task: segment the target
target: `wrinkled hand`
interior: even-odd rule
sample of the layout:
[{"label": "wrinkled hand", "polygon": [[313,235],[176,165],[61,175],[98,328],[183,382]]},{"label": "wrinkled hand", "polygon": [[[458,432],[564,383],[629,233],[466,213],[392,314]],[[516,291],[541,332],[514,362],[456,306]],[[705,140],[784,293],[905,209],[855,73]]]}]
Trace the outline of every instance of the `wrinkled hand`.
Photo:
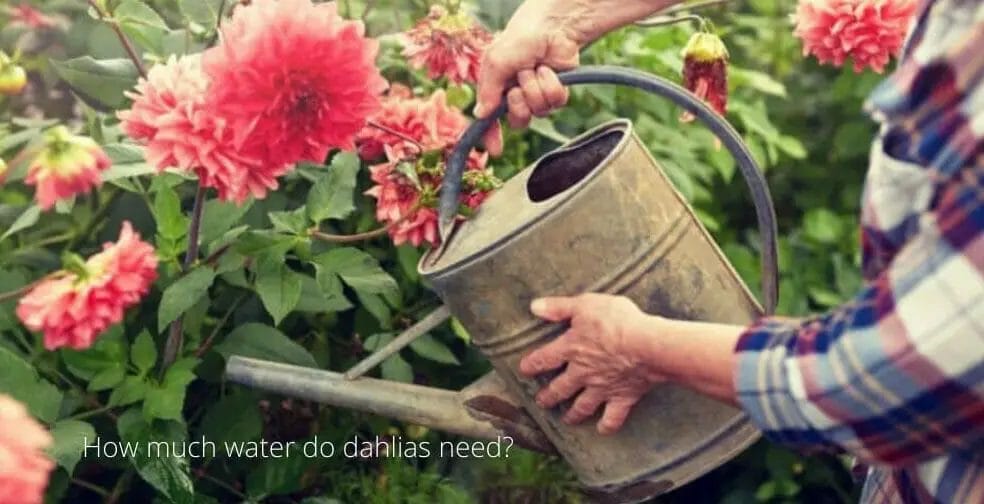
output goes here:
[{"label": "wrinkled hand", "polygon": [[534,314],[543,319],[554,322],[570,321],[570,329],[551,342],[527,355],[520,363],[520,372],[530,377],[566,366],[563,372],[537,393],[536,401],[541,407],[550,408],[578,394],[563,418],[565,422],[573,424],[582,422],[592,416],[604,402],[606,406],[596,429],[603,434],[612,434],[621,428],[632,408],[654,385],[664,379],[654,368],[653,334],[657,331],[662,319],[645,314],[628,298],[597,294],[586,294],[571,298],[546,298],[535,301],[531,307]]}]

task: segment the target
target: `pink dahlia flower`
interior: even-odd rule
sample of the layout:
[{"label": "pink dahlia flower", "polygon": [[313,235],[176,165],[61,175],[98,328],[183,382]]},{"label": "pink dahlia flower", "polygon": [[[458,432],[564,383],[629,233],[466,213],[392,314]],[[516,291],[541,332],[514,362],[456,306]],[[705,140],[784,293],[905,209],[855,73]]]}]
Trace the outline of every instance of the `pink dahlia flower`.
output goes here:
[{"label": "pink dahlia flower", "polygon": [[462,12],[451,14],[443,6],[433,5],[428,16],[417,23],[415,27],[404,34],[404,55],[415,69],[427,68],[429,78],[447,77],[451,83],[458,84],[465,82],[476,83],[483,54],[492,40],[492,35],[466,14]]},{"label": "pink dahlia flower", "polygon": [[841,66],[848,57],[853,58],[855,73],[869,67],[879,73],[883,72],[891,57],[898,55],[916,8],[916,0],[801,0],[793,19],[796,25],[794,33],[803,40],[803,56],[814,54],[820,62]]},{"label": "pink dahlia flower", "polygon": [[64,126],[57,126],[45,133],[45,146],[29,165],[25,183],[36,186],[36,199],[39,206],[45,210],[50,209],[59,200],[71,197],[101,185],[101,172],[107,169],[112,163],[98,144],[90,138],[71,134]]},{"label": "pink dahlia flower", "polygon": [[376,161],[383,157],[385,146],[413,154],[418,149],[406,138],[411,138],[426,151],[447,149],[453,145],[470,122],[460,110],[448,104],[444,90],[438,90],[426,99],[412,97],[410,90],[400,85],[394,85],[387,96],[383,99],[381,111],[372,117],[372,124],[363,129],[355,139],[361,158],[366,161]]},{"label": "pink dahlia flower", "polygon": [[15,26],[22,26],[34,29],[39,29],[56,27],[61,24],[57,18],[47,15],[25,2],[21,2],[18,6],[14,6],[6,7],[10,25]]},{"label": "pink dahlia flower", "polygon": [[3,427],[0,431],[0,504],[42,504],[50,472],[54,469],[55,464],[44,452],[53,442],[51,435],[30,415],[24,405],[8,396],[0,394],[0,423]]},{"label": "pink dahlia flower", "polygon": [[221,43],[203,54],[204,69],[211,81],[208,103],[209,110],[226,121],[226,126],[234,132],[235,144],[243,153],[268,165],[279,166],[304,160],[322,162],[331,148],[354,149],[354,137],[379,109],[381,95],[387,86],[375,64],[378,42],[365,36],[363,23],[341,19],[334,2],[314,4],[309,0],[254,0],[250,5],[238,8],[230,21],[223,25]]},{"label": "pink dahlia flower", "polygon": [[153,247],[141,239],[128,222],[124,222],[117,243],[105,243],[103,250],[82,263],[74,265],[69,271],[63,271],[40,283],[19,301],[16,312],[23,324],[31,330],[43,332],[45,347],[49,350],[65,347],[84,349],[90,347],[98,336],[111,326],[122,321],[126,309],[138,303],[145,296],[156,279],[158,262]]},{"label": "pink dahlia flower", "polygon": [[203,71],[199,54],[178,58],[172,57],[165,63],[151,68],[146,79],[141,79],[134,91],[126,95],[133,100],[132,108],[118,113],[124,131],[128,136],[146,144],[146,157],[159,171],[175,168],[196,173],[202,186],[216,188],[220,199],[242,203],[251,195],[259,199],[278,187],[277,178],[288,171],[289,165],[264,163],[242,154],[235,144],[234,132],[227,126],[228,122],[205,109],[209,81]]}]

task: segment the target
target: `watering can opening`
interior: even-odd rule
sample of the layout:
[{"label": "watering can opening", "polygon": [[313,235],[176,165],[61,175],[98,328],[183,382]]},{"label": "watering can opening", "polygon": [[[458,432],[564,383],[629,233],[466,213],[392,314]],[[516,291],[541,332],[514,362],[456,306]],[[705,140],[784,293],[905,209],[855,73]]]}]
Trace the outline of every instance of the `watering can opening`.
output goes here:
[{"label": "watering can opening", "polygon": [[590,175],[593,171],[601,166],[603,162],[615,149],[625,136],[625,128],[616,126],[607,128],[603,133],[573,144],[544,156],[533,168],[526,186],[529,199],[534,202],[545,201],[571,188]]}]

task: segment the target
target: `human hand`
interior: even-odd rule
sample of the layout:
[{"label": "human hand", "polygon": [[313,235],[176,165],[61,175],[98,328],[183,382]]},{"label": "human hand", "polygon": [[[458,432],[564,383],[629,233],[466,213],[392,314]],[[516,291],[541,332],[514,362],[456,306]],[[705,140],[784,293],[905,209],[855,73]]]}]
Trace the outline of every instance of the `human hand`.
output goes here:
[{"label": "human hand", "polygon": [[659,332],[663,319],[645,314],[630,299],[602,294],[587,294],[575,297],[544,298],[534,301],[531,308],[536,316],[552,322],[570,321],[570,329],[556,339],[525,356],[520,362],[519,371],[530,377],[566,366],[564,370],[537,394],[536,400],[541,407],[550,408],[578,394],[563,418],[566,423],[575,424],[588,419],[605,402],[605,409],[596,427],[601,434],[612,434],[621,428],[632,408],[653,386],[665,379],[655,368],[655,335]]}]

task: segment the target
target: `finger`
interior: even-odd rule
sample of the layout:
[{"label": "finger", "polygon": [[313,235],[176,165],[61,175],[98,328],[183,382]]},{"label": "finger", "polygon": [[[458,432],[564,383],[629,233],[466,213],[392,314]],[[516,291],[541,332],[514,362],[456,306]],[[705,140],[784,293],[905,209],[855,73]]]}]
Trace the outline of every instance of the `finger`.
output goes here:
[{"label": "finger", "polygon": [[563,417],[564,422],[572,425],[580,423],[594,415],[598,408],[605,401],[605,394],[598,388],[589,387],[580,393]]},{"label": "finger", "polygon": [[569,297],[545,297],[534,300],[531,304],[531,312],[538,317],[553,322],[557,322],[567,320],[573,317],[577,302],[577,298]]},{"label": "finger", "polygon": [[494,121],[483,137],[483,143],[488,153],[494,157],[497,157],[501,155],[503,151],[503,139],[501,125],[498,121]]},{"label": "finger", "polygon": [[607,435],[613,434],[619,430],[624,424],[628,416],[638,399],[629,399],[621,398],[610,400],[606,405],[602,416],[597,425],[597,429],[600,434]]},{"label": "finger", "polygon": [[519,371],[526,376],[531,377],[559,368],[566,363],[569,357],[568,332],[563,334],[552,341],[529,353],[519,362]]},{"label": "finger", "polygon": [[518,75],[519,86],[523,92],[527,106],[529,107],[533,115],[540,117],[548,114],[550,110],[549,105],[540,86],[537,74],[534,70],[523,70]]},{"label": "finger", "polygon": [[486,52],[480,68],[477,96],[477,104],[474,110],[476,117],[483,118],[487,117],[500,105],[502,98],[510,82],[521,68],[518,59],[509,54],[511,52],[499,49],[494,43]]},{"label": "finger", "polygon": [[559,78],[553,70],[546,66],[540,66],[537,70],[537,77],[544,96],[550,108],[555,109],[560,108],[566,105],[569,99],[569,93],[567,88],[561,83]]},{"label": "finger", "polygon": [[539,406],[543,408],[551,408],[573,396],[582,389],[584,385],[582,376],[571,370],[562,373],[543,388],[536,394],[536,401]]},{"label": "finger", "polygon": [[518,129],[525,128],[530,122],[532,114],[526,102],[522,89],[515,87],[510,90],[507,96],[509,107],[509,122],[511,127]]}]

